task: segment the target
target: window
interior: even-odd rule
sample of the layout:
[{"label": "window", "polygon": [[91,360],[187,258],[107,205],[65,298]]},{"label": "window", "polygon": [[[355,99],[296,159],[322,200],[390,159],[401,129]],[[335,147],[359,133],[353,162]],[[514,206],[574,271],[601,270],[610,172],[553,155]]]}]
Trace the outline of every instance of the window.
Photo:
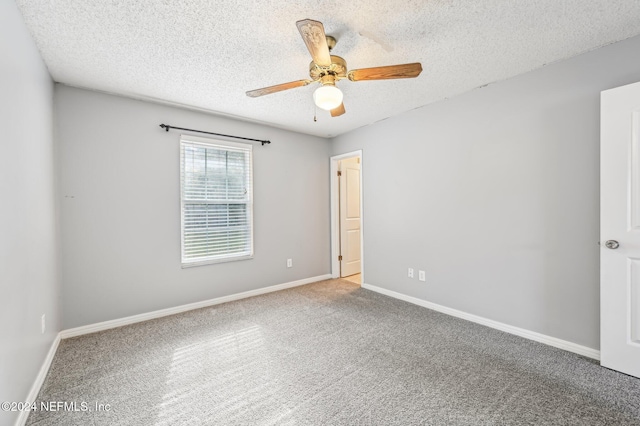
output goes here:
[{"label": "window", "polygon": [[225,142],[191,136],[181,135],[181,221],[182,243],[182,266],[186,267],[218,262],[246,259],[253,257],[252,184],[252,145]]}]

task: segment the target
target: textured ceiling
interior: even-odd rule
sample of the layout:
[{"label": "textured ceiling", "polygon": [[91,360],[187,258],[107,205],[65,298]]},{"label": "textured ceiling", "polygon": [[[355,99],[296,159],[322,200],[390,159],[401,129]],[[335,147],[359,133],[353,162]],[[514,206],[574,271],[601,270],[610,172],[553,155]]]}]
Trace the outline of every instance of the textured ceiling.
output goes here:
[{"label": "textured ceiling", "polygon": [[[328,138],[386,118],[620,40],[640,34],[640,1],[636,0],[378,0],[326,1],[308,0],[287,1],[189,0],[16,0],[55,82],[139,98],[173,103]],[[415,62],[421,62],[424,70],[416,79],[352,82],[344,79],[337,84],[344,92],[345,115],[334,118],[320,109],[314,122],[315,107],[311,97],[316,84],[256,98],[246,97],[245,91],[308,77],[309,55],[294,22],[308,18],[323,22],[326,33],[339,40],[332,53],[345,58],[349,69]]]}]

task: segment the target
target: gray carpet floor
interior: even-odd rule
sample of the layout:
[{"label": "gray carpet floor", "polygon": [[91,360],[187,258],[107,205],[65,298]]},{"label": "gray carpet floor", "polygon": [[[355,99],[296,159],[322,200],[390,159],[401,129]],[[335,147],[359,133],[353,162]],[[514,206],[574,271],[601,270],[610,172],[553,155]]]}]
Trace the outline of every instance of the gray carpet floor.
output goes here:
[{"label": "gray carpet floor", "polygon": [[[37,401],[76,402],[79,410],[85,402],[88,411],[35,411],[29,416],[28,425],[635,425],[640,425],[640,380],[600,367],[596,361],[371,292],[345,280],[330,280],[62,341]],[[95,404],[110,404],[110,411],[95,411]]]}]

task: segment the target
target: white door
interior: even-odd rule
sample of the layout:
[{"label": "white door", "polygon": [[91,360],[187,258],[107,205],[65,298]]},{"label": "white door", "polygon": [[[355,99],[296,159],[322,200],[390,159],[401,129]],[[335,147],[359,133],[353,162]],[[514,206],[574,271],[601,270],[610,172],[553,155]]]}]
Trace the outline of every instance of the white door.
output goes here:
[{"label": "white door", "polygon": [[640,83],[601,92],[601,254],[601,365],[640,378]]},{"label": "white door", "polygon": [[360,273],[361,271],[361,261],[360,257],[361,251],[360,243],[361,239],[360,234],[361,230],[360,207],[360,168],[359,157],[340,160],[339,192],[340,225],[340,254],[342,257],[340,263],[340,276],[344,277]]}]

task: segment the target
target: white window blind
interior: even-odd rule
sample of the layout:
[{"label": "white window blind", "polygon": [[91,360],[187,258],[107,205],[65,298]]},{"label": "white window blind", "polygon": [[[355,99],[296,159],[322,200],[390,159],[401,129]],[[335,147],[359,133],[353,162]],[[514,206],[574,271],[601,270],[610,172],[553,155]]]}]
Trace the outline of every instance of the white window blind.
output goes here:
[{"label": "white window blind", "polygon": [[253,256],[252,185],[252,145],[219,141],[191,136],[181,135],[181,181],[182,263],[183,267],[216,262],[245,259]]}]

